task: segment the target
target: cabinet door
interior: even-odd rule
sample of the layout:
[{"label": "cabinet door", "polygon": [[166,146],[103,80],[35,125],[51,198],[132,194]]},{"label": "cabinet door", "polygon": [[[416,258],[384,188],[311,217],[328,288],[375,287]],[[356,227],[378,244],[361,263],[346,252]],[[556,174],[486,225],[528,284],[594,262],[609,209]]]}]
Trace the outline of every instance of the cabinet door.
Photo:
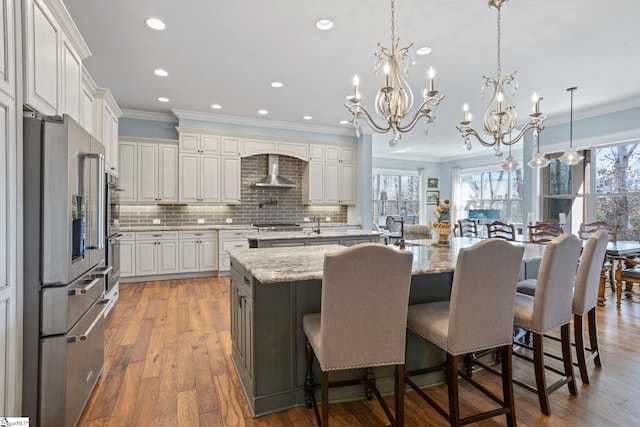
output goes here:
[{"label": "cabinet door", "polygon": [[115,153],[112,152],[111,139],[112,141],[112,133],[111,135],[112,127],[110,126],[113,116],[112,112],[103,102],[102,117],[102,131],[100,137],[100,142],[104,145],[105,149],[105,166],[109,171],[114,172],[113,163],[113,158]]},{"label": "cabinet door", "polygon": [[198,271],[198,247],[199,245],[197,240],[180,240],[179,255],[179,272],[193,272]]},{"label": "cabinet door", "polygon": [[200,271],[210,271],[217,270],[218,266],[218,245],[217,240],[202,240],[199,244],[199,267]]},{"label": "cabinet door", "polygon": [[232,273],[230,277],[230,331],[232,348],[237,351],[239,350],[239,343],[238,336],[239,338],[240,314],[241,313],[240,306],[240,294],[237,281],[237,277]]},{"label": "cabinet door", "polygon": [[216,156],[212,156],[202,155],[200,159],[201,170],[199,183],[200,193],[200,201],[211,202],[220,202],[220,190],[219,192],[220,184],[219,180],[220,174],[220,158]]},{"label": "cabinet door", "polygon": [[324,163],[314,162],[310,162],[308,165],[308,200],[304,203],[320,203],[324,202],[324,195],[325,179],[324,175],[325,167]]},{"label": "cabinet door", "polygon": [[253,366],[253,300],[245,294],[242,301],[242,330],[240,334],[241,343],[240,344],[242,352],[244,356],[244,367],[250,379],[252,380],[254,371]]},{"label": "cabinet door", "polygon": [[80,123],[81,78],[81,69],[82,63],[74,48],[70,46],[66,38],[63,38],[62,49],[62,80],[64,91],[62,112],[67,114]]},{"label": "cabinet door", "polygon": [[[11,142],[8,130],[14,128],[10,122],[9,106],[0,104],[0,122],[3,132],[0,132],[0,169],[3,175],[0,181],[0,291],[6,287],[8,283],[8,267],[7,263],[9,250],[9,243],[7,233],[9,229],[8,224],[8,205],[7,203],[9,191],[9,185],[6,179],[7,175],[7,171],[12,169],[8,161],[8,157],[9,145]],[[0,391],[4,391],[4,384],[0,383]],[[0,378],[4,367],[0,365]],[[0,101],[5,101],[5,95],[0,97]],[[3,331],[0,331],[1,336]]]},{"label": "cabinet door", "polygon": [[158,201],[163,202],[178,202],[178,175],[177,171],[178,167],[178,147],[170,145],[158,145],[158,152],[159,161],[158,168]]},{"label": "cabinet door", "polygon": [[220,137],[216,136],[208,135],[200,135],[200,152],[204,154],[209,154],[218,155],[220,152]]},{"label": "cabinet door", "polygon": [[157,274],[167,274],[179,272],[178,263],[178,241],[175,240],[171,241],[166,241],[160,240],[157,245],[157,265],[158,267]]},{"label": "cabinet door", "polygon": [[200,155],[196,154],[179,154],[179,173],[180,177],[179,182],[179,201],[185,203],[196,202],[200,201],[199,189],[200,177]]},{"label": "cabinet door", "polygon": [[110,139],[109,144],[111,147],[111,160],[110,158],[111,166],[111,172],[118,176],[119,172],[118,143],[118,117],[112,113],[111,119],[108,124],[110,127]]},{"label": "cabinet door", "polygon": [[138,241],[135,245],[136,249],[135,254],[136,269],[135,270],[136,276],[148,275],[153,274],[157,274],[156,251],[157,246],[155,241]]},{"label": "cabinet door", "polygon": [[26,51],[25,58],[26,78],[25,103],[31,106],[36,110],[46,115],[54,115],[59,113],[60,82],[60,57],[59,50],[60,30],[51,13],[40,0],[28,0],[26,2],[27,13],[25,25],[25,37]]},{"label": "cabinet door", "polygon": [[221,201],[227,203],[241,203],[241,159],[238,157],[222,157],[222,173],[221,178],[222,196]]},{"label": "cabinet door", "polygon": [[222,139],[222,155],[231,156],[240,156],[240,139],[226,137]]},{"label": "cabinet door", "polygon": [[340,163],[325,163],[325,178],[324,199],[326,203],[339,203],[339,185]]},{"label": "cabinet door", "polygon": [[89,133],[94,134],[94,122],[93,118],[94,106],[94,99],[93,95],[88,88],[82,86],[80,97],[80,123]]},{"label": "cabinet door", "polygon": [[121,277],[128,277],[135,276],[136,272],[135,253],[136,255],[135,241],[126,241],[120,240],[120,259]]},{"label": "cabinet door", "polygon": [[119,144],[120,186],[124,191],[120,192],[119,198],[121,203],[136,202],[137,200],[137,147],[137,143],[129,142],[122,142]]},{"label": "cabinet door", "polygon": [[343,163],[340,167],[340,177],[339,181],[340,189],[339,201],[343,204],[355,204],[355,192],[354,188],[355,184],[355,165]]},{"label": "cabinet door", "polygon": [[15,93],[14,63],[15,65],[14,22],[13,1],[5,1],[0,2],[0,39],[0,90],[4,91],[9,96],[13,97]]},{"label": "cabinet door", "polygon": [[179,146],[180,152],[191,153],[198,153],[200,150],[200,134],[180,133],[179,140]]},{"label": "cabinet door", "polygon": [[157,186],[158,144],[138,143],[137,174],[137,180],[138,202],[157,202],[158,195]]}]

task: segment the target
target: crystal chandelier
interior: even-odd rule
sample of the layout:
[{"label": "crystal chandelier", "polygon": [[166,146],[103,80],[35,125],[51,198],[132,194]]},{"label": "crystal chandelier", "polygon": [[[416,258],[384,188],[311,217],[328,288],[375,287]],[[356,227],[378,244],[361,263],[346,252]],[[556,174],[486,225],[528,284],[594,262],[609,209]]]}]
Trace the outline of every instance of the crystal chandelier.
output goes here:
[{"label": "crystal chandelier", "polygon": [[[410,132],[421,118],[425,117],[425,125],[433,122],[435,118],[432,112],[432,108],[438,105],[444,96],[439,94],[434,88],[434,68],[429,68],[429,90],[423,89],[423,101],[411,120],[405,125],[401,125],[401,120],[410,113],[413,106],[413,94],[406,80],[408,73],[408,62],[404,62],[404,67],[401,71],[401,65],[411,51],[413,44],[403,48],[399,48],[399,38],[395,38],[395,1],[391,0],[391,51],[378,43],[379,49],[375,52],[374,73],[377,77],[381,65],[383,64],[384,79],[376,95],[375,106],[376,114],[386,122],[383,126],[375,123],[373,118],[361,103],[361,99],[359,91],[359,80],[357,75],[353,78],[354,94],[344,105],[352,113],[353,117],[349,121],[355,126],[357,138],[361,135],[361,130],[360,120],[364,120],[374,131],[381,133],[393,131],[393,136],[389,143],[390,147],[395,147],[401,138],[401,133]],[[416,60],[412,60],[410,65],[414,65]],[[425,135],[427,130],[425,126]]]},{"label": "crystal chandelier", "polygon": [[578,153],[576,148],[572,145],[572,136],[573,114],[573,93],[578,87],[571,87],[567,89],[571,94],[570,124],[570,144],[563,154],[559,159],[559,161],[566,165],[575,165],[581,162],[584,158],[584,156]]},{"label": "crystal chandelier", "polygon": [[510,134],[517,124],[517,114],[515,108],[506,95],[503,89],[513,83],[512,96],[516,93],[518,86],[516,75],[517,71],[504,77],[502,75],[500,50],[501,30],[500,12],[502,7],[509,0],[489,0],[488,6],[497,10],[497,79],[483,76],[482,99],[484,95],[486,88],[493,87],[493,95],[484,115],[483,126],[484,132],[493,139],[485,141],[471,125],[471,117],[468,104],[464,104],[463,108],[464,114],[463,120],[457,128],[462,134],[466,148],[471,151],[471,138],[472,134],[483,146],[494,148],[496,157],[502,157],[501,145],[512,145],[519,141],[529,129],[533,129],[536,133],[542,130],[541,124],[548,118],[539,111],[539,104],[542,99],[534,93],[532,99],[533,105],[529,120],[525,123],[515,137],[508,142],[504,140],[505,135]]}]

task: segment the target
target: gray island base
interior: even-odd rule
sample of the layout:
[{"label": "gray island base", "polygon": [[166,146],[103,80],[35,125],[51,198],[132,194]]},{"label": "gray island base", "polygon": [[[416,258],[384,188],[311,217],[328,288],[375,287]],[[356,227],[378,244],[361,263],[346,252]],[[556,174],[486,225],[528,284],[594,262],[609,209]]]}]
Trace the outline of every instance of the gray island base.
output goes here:
[{"label": "gray island base", "polygon": [[[340,245],[311,246],[236,250],[230,251],[231,259],[230,288],[232,359],[253,415],[258,416],[305,404],[304,388],[305,376],[305,339],[302,327],[302,318],[306,313],[320,312],[322,270],[325,253],[345,248]],[[407,248],[414,256],[409,304],[448,300],[458,251],[462,247],[469,246],[479,241],[473,238],[452,238],[451,248],[434,247],[429,240],[415,241]],[[444,382],[444,373],[440,370],[429,372],[430,368],[439,367],[444,359],[440,349],[409,333],[407,337],[406,370],[410,371],[426,370],[423,374],[414,377],[415,382],[422,387]],[[526,247],[521,277],[533,277],[537,271],[536,266],[542,256],[544,245],[518,243]],[[330,401],[365,399],[364,387],[360,385],[330,389]],[[379,389],[384,394],[393,394],[393,368],[381,367],[375,369]],[[359,370],[332,372],[330,382],[363,378]],[[316,365],[316,378],[320,378],[319,369]],[[491,322],[491,314],[487,312],[487,322]],[[366,304],[366,294],[362,301]]]}]

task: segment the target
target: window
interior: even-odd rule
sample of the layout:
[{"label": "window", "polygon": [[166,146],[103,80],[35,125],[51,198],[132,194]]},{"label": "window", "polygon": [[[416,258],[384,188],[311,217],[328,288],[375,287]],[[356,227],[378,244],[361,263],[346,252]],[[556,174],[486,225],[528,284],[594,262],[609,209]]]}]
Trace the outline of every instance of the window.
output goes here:
[{"label": "window", "polygon": [[374,173],[372,179],[373,222],[383,226],[388,215],[402,215],[408,223],[418,222],[420,211],[420,177],[417,173],[414,175],[409,172],[400,172],[396,173],[389,171],[380,171],[380,173]]},{"label": "window", "polygon": [[509,172],[501,170],[488,170],[470,173],[461,173],[458,185],[460,198],[466,204],[462,205],[468,216],[477,219],[497,219],[509,223],[522,223],[522,195],[523,187],[522,168]]}]

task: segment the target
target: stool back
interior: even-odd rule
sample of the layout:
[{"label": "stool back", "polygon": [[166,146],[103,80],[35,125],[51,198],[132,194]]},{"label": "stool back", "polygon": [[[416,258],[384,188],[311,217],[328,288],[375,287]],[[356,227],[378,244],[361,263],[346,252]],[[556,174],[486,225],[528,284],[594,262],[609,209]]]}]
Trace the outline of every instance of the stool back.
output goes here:
[{"label": "stool back", "polygon": [[581,315],[586,313],[597,305],[598,295],[598,289],[603,263],[605,257],[609,236],[606,230],[600,229],[592,233],[588,238],[581,255],[576,276],[576,280],[573,301],[573,313]]}]

